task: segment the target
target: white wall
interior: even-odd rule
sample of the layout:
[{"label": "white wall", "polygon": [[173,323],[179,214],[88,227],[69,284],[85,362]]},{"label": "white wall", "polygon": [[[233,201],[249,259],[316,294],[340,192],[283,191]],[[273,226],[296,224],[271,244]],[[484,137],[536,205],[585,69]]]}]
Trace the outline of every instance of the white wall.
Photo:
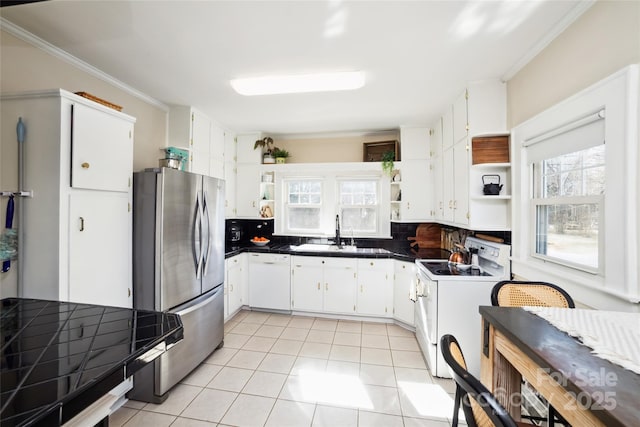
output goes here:
[{"label": "white wall", "polygon": [[[514,128],[542,112],[630,64],[640,63],[640,1],[598,1],[519,72],[507,82],[508,102],[508,121],[510,128]],[[586,292],[578,298],[589,305],[599,308],[606,306],[622,309],[638,309],[637,305],[630,305],[621,298],[614,302],[607,296],[593,292]],[[629,214],[635,215],[635,230],[640,230],[640,220],[636,213],[640,211],[640,200],[630,207]],[[515,265],[512,271],[522,279],[544,280],[546,277],[527,277],[526,270]],[[621,258],[624,254],[624,243],[607,247],[605,251],[616,251]],[[628,183],[633,188],[640,189],[640,179],[636,174],[635,183]],[[636,158],[630,163],[635,164],[635,170],[640,166],[640,158],[636,153]],[[513,172],[514,176],[523,172],[514,164]],[[640,258],[636,252],[634,265],[640,265]],[[562,278],[548,277],[548,281],[562,281]],[[514,206],[512,211],[516,212],[523,206]],[[523,224],[521,228],[534,226],[532,224]],[[634,235],[634,241],[640,240],[640,236]]]}]

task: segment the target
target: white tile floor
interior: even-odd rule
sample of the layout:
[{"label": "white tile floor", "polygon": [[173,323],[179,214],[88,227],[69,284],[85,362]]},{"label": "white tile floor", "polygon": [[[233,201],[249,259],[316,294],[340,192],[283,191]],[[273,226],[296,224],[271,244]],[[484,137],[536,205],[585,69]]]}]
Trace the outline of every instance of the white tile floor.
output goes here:
[{"label": "white tile floor", "polygon": [[168,399],[161,405],[130,401],[110,417],[110,426],[142,427],[183,426],[199,427],[224,426],[275,426],[279,427],[326,426],[335,427],[360,426],[411,427],[424,426],[443,427],[451,425],[454,386],[451,380],[433,379],[426,368],[413,333],[396,325],[241,311],[225,325],[225,346],[213,354],[170,392]]}]

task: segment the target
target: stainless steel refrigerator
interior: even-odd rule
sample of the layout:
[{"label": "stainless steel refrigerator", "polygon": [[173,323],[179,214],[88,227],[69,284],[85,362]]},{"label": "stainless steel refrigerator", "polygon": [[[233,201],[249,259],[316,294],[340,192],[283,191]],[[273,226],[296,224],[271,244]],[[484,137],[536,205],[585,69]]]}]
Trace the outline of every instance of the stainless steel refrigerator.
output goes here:
[{"label": "stainless steel refrigerator", "polygon": [[165,400],[170,389],[187,375],[215,350],[223,345],[224,323],[223,287],[224,273],[224,181],[210,177],[167,168],[158,168],[135,173],[133,191],[133,267],[134,307],[180,314],[184,328],[184,339],[134,376],[134,387],[128,395],[130,399],[159,403]]}]

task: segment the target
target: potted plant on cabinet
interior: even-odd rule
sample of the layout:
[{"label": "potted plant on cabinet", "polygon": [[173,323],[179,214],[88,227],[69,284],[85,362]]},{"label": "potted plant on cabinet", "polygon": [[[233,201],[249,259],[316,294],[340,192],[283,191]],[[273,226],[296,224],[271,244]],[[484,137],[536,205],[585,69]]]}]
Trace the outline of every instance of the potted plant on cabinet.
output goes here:
[{"label": "potted plant on cabinet", "polygon": [[382,156],[381,161],[383,172],[390,176],[391,176],[394,168],[395,155],[395,151],[386,151]]},{"label": "potted plant on cabinet", "polygon": [[290,157],[289,156],[289,152],[287,150],[281,149],[275,146],[272,152],[272,155],[275,159],[277,163],[281,164],[286,162],[286,158]]},{"label": "potted plant on cabinet", "polygon": [[267,164],[268,163],[276,163],[273,154],[273,149],[272,147],[274,142],[271,137],[265,137],[256,141],[254,145],[254,149],[261,147],[263,150],[263,163]]}]

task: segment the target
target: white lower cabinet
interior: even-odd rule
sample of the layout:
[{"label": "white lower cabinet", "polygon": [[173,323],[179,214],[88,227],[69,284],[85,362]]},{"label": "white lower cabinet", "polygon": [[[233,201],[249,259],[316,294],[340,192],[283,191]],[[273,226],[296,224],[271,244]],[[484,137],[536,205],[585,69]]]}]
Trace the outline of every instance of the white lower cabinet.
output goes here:
[{"label": "white lower cabinet", "polygon": [[414,326],[414,303],[411,299],[411,289],[415,286],[416,274],[416,267],[414,262],[399,261],[395,259],[394,264],[394,282],[393,303],[394,307],[393,312],[393,317],[398,320],[410,326]]},{"label": "white lower cabinet", "polygon": [[309,311],[313,311],[318,312],[323,310],[324,284],[323,278],[324,264],[324,258],[318,257],[314,257],[292,256],[291,261],[292,306],[292,310]]},{"label": "white lower cabinet", "polygon": [[356,305],[356,272],[357,264],[355,259],[345,258],[291,256],[291,263],[292,305],[292,310],[354,314]]},{"label": "white lower cabinet", "polygon": [[[126,259],[131,259],[131,213],[129,207],[129,193],[103,192],[84,191],[86,192],[75,192],[69,196],[69,259],[73,261],[69,263],[69,300],[87,303],[131,307],[133,300],[130,284],[131,279],[131,262],[104,262],[119,253]],[[86,282],[90,276],[91,286]]]},{"label": "white lower cabinet", "polygon": [[324,311],[329,312],[354,314],[356,307],[356,263],[354,259],[344,258],[324,258]]},{"label": "white lower cabinet", "polygon": [[392,315],[393,308],[392,304],[393,300],[393,260],[389,259],[357,259],[357,314],[387,317]]},{"label": "white lower cabinet", "polygon": [[225,260],[225,265],[226,269],[225,274],[224,290],[225,294],[225,313],[224,311],[225,320],[235,314],[244,304],[245,295],[243,291],[244,277],[247,269],[246,264],[246,254],[239,254]]}]

